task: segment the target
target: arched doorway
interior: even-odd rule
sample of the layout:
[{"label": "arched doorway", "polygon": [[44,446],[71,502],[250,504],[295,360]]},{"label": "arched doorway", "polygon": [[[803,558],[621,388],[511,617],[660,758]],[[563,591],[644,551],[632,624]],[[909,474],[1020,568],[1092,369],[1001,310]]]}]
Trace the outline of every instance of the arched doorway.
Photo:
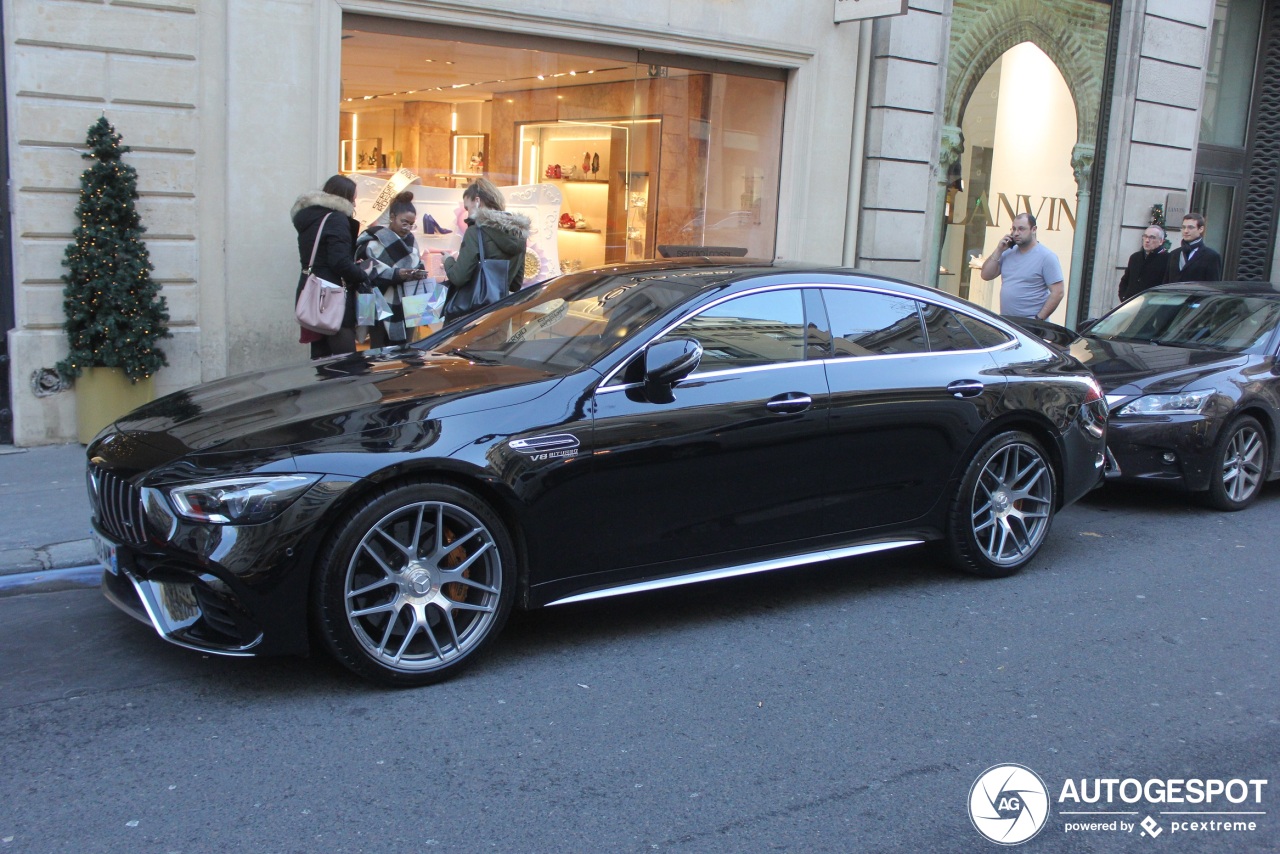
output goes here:
[{"label": "arched doorway", "polygon": [[[948,168],[938,286],[998,312],[1000,281],[984,282],[976,269],[1009,229],[1015,213],[1030,212],[1037,217],[1039,240],[1059,257],[1066,282],[1072,282],[1071,271],[1079,213],[1078,187],[1073,162],[1078,146],[1077,104],[1061,71],[1050,57],[1032,41],[1022,41],[1002,53],[983,74],[960,109],[959,135],[963,148]],[[1062,324],[1067,317],[1068,301],[1064,300],[1051,319]]]}]

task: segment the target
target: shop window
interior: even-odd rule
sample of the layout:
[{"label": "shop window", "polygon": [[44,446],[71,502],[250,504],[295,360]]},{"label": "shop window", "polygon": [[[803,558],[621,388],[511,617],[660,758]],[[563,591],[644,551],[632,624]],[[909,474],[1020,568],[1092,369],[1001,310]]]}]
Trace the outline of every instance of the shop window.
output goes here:
[{"label": "shop window", "polygon": [[753,257],[774,257],[785,84],[781,72],[583,44],[581,52],[565,53],[563,40],[540,47],[537,39],[349,15],[344,19],[338,169],[365,178],[370,186],[403,168],[416,175],[415,196],[425,201],[441,231],[431,231],[421,211],[424,248],[446,254],[461,239],[461,190],[480,174],[528,204],[537,230],[555,236],[553,247],[537,256],[547,268],[529,280],[604,264],[659,257],[658,245],[727,247]]}]

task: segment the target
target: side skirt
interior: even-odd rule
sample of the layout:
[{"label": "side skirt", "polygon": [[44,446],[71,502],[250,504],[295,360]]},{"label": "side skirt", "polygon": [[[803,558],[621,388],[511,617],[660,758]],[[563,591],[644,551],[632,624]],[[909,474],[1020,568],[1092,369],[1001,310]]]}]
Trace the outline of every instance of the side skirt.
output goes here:
[{"label": "side skirt", "polygon": [[662,589],[806,565],[856,556],[921,544],[925,539],[914,538],[910,539],[876,542],[735,566],[626,584],[569,596],[547,603],[546,607]]}]

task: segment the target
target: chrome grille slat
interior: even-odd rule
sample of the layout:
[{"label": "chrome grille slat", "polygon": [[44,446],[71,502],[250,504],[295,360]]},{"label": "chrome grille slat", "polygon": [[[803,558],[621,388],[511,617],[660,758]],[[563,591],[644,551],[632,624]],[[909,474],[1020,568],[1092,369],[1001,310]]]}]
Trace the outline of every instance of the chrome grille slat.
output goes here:
[{"label": "chrome grille slat", "polygon": [[140,491],[128,481],[104,470],[95,468],[90,471],[97,485],[96,496],[91,489],[90,495],[99,523],[107,533],[125,543],[141,545],[146,542],[142,512]]}]

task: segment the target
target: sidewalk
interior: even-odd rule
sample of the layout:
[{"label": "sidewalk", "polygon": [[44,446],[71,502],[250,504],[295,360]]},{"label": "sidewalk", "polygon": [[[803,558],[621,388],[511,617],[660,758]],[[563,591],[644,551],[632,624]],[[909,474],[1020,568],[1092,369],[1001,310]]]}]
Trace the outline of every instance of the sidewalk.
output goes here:
[{"label": "sidewalk", "polygon": [[97,564],[97,560],[90,536],[90,507],[86,489],[84,447],[78,444],[25,448],[0,445],[0,576]]}]

